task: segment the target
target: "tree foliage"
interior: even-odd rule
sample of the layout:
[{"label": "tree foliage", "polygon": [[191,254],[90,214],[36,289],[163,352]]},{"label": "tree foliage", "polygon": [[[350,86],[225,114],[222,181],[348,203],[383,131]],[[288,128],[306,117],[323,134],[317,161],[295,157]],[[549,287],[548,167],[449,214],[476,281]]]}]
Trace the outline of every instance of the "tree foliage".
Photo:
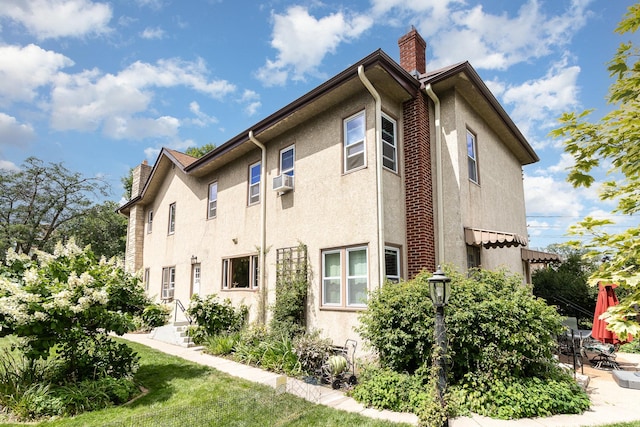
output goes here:
[{"label": "tree foliage", "polygon": [[208,143],[200,147],[192,146],[194,147],[190,147],[185,151],[185,155],[186,154],[193,157],[200,158],[210,151],[211,151],[216,148],[216,145],[212,143]]},{"label": "tree foliage", "polygon": [[97,178],[86,178],[79,173],[70,171],[60,163],[47,164],[34,157],[27,158],[19,171],[0,170],[0,254],[4,255],[5,251],[10,248],[19,253],[28,253],[33,249],[42,249],[62,225],[87,213],[87,209],[91,206],[90,196],[102,195],[106,196],[106,185]]},{"label": "tree foliage", "polygon": [[[92,251],[98,259],[103,256],[108,259],[115,256],[123,257],[126,245],[127,223],[127,219],[123,216],[117,213],[118,204],[113,201],[106,201],[89,208],[84,215],[74,218],[61,226],[56,235],[55,240],[67,241],[73,236],[77,245],[83,247],[90,245]],[[53,250],[52,245],[48,245],[47,250]]]},{"label": "tree foliage", "polygon": [[[640,212],[640,129],[637,122],[640,115],[640,51],[630,42],[621,44],[608,66],[610,76],[614,79],[607,96],[608,103],[614,107],[598,121],[590,122],[591,110],[563,114],[560,119],[560,127],[551,133],[554,137],[565,138],[565,151],[573,155],[575,163],[570,169],[568,180],[575,186],[590,186],[597,182],[594,173],[599,167],[606,168],[609,178],[601,185],[600,198],[604,201],[615,201],[617,205],[613,212],[622,215],[632,215]],[[612,224],[612,220],[587,217],[571,229],[575,235],[589,238],[585,246],[588,250],[586,256],[592,256],[604,252],[609,261],[591,276],[592,285],[601,280],[616,282],[629,290],[628,295],[622,299],[620,304],[607,313],[609,328],[622,336],[629,334],[640,337],[640,285],[640,226],[633,226],[621,233],[609,233],[602,227]],[[636,32],[640,23],[640,4],[631,5],[615,31],[622,35]]]},{"label": "tree foliage", "polygon": [[586,251],[552,244],[546,251],[562,255],[563,261],[557,265],[553,265],[534,271],[532,277],[534,295],[544,299],[551,305],[555,305],[562,316],[576,317],[582,325],[592,323],[598,288],[589,286],[588,279],[590,275],[596,268],[596,262],[583,256]]}]

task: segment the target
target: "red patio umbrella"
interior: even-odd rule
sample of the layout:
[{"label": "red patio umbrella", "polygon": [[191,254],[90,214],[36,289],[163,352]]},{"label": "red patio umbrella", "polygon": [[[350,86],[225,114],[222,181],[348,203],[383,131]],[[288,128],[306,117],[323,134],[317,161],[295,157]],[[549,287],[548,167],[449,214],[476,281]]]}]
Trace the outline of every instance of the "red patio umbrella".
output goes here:
[{"label": "red patio umbrella", "polygon": [[614,289],[619,285],[610,283],[599,282],[599,291],[594,316],[592,331],[592,337],[604,343],[619,344],[630,341],[630,339],[621,339],[614,333],[606,329],[607,321],[600,319],[600,315],[604,313],[609,307],[619,304],[619,302]]}]

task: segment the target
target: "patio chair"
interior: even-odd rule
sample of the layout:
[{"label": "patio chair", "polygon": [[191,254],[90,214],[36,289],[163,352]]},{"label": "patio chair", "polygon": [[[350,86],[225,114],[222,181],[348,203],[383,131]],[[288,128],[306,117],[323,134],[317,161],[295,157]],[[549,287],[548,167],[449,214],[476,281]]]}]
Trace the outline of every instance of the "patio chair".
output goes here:
[{"label": "patio chair", "polygon": [[596,369],[611,370],[619,370],[620,367],[616,360],[617,355],[615,346],[613,344],[603,343],[592,338],[587,338],[581,342],[580,350],[583,356],[587,358]]}]

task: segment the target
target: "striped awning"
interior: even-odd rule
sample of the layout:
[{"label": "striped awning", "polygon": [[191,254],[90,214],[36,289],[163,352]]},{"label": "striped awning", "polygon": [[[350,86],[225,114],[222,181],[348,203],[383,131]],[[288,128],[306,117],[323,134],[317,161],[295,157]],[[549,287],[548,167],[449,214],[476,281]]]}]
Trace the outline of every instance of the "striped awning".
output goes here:
[{"label": "striped awning", "polygon": [[487,248],[498,248],[524,246],[528,243],[526,238],[515,233],[504,232],[472,228],[464,228],[465,240],[468,245],[479,246]]},{"label": "striped awning", "polygon": [[550,253],[528,249],[521,248],[522,259],[531,263],[558,263],[562,262],[562,258],[558,254]]}]

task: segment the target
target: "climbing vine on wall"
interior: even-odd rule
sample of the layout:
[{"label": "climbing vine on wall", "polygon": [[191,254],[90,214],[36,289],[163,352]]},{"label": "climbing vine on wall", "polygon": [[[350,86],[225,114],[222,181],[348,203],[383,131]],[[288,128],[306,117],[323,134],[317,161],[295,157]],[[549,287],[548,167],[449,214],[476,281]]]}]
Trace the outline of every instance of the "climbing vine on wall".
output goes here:
[{"label": "climbing vine on wall", "polygon": [[306,308],[308,285],[308,270],[307,247],[302,243],[296,247],[277,249],[276,258],[277,275],[276,280],[276,301],[273,307],[273,316],[271,324],[272,332],[279,333],[292,337],[304,332],[306,328]]}]

